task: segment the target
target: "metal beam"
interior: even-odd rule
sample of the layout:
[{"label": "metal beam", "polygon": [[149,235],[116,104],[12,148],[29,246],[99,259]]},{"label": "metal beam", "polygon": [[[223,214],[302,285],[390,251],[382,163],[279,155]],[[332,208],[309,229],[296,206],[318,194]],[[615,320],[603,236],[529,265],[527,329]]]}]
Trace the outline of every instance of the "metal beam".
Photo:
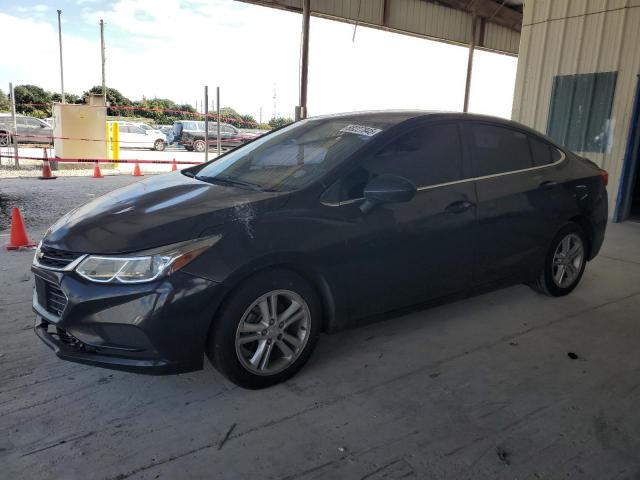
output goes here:
[{"label": "metal beam", "polygon": [[475,47],[476,41],[476,33],[477,17],[474,15],[472,18],[472,22],[471,37],[469,45],[468,61],[466,79],[464,99],[463,112],[468,112],[468,108],[470,95],[471,77],[472,77],[473,61]]},{"label": "metal beam", "polygon": [[299,106],[296,109],[296,120],[307,118],[307,95],[308,77],[309,43],[309,32],[311,8],[310,7],[310,0],[302,0],[302,27],[300,79]]},{"label": "metal beam", "polygon": [[503,7],[502,2],[497,2],[493,0],[437,0],[438,3],[467,12],[473,11],[477,16],[519,32],[521,31],[522,21],[523,17],[522,13],[507,7]]}]

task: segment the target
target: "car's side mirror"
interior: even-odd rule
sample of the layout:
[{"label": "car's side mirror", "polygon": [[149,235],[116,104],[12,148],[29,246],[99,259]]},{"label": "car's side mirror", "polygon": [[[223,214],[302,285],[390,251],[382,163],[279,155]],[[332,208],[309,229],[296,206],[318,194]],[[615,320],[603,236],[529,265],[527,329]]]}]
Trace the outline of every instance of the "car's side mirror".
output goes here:
[{"label": "car's side mirror", "polygon": [[409,180],[400,176],[389,174],[383,174],[374,178],[368,183],[364,189],[364,201],[360,206],[361,211],[365,213],[369,211],[379,204],[408,202],[415,196],[417,189],[415,185]]}]

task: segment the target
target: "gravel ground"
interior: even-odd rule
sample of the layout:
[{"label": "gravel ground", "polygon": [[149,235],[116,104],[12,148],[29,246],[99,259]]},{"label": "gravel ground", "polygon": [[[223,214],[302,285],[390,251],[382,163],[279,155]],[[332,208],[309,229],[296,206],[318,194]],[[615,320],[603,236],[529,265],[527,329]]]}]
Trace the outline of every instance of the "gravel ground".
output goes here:
[{"label": "gravel ground", "polygon": [[65,213],[78,205],[89,201],[116,188],[130,184],[140,180],[146,177],[133,177],[129,175],[120,175],[102,179],[87,178],[76,175],[69,175],[53,180],[40,180],[29,178],[0,179],[0,232],[7,230],[10,226],[12,207],[19,207],[28,229],[42,230],[43,226],[47,228]]}]

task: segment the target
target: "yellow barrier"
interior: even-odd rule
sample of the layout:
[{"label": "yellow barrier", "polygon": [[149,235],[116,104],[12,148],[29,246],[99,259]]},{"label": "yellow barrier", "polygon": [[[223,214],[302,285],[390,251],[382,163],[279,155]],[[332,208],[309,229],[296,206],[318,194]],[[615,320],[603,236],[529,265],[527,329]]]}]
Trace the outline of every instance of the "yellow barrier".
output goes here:
[{"label": "yellow barrier", "polygon": [[107,140],[107,155],[108,159],[113,160],[117,160],[113,164],[115,169],[119,167],[119,162],[117,162],[119,159],[119,124],[112,122],[113,123],[106,122]]}]

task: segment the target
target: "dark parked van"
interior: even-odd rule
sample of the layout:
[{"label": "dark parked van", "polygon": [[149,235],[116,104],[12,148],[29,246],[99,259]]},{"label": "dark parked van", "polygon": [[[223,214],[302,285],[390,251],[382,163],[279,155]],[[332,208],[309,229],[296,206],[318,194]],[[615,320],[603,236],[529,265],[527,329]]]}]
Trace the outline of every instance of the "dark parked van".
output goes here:
[{"label": "dark parked van", "polygon": [[[200,121],[182,120],[174,122],[173,127],[174,137],[174,141],[183,146],[190,151],[205,152],[205,121]],[[232,125],[225,123],[220,123],[220,131],[221,147],[226,148],[234,148],[256,138],[260,134],[245,132]],[[209,122],[208,128],[209,132],[208,138],[209,148],[212,149],[217,147],[217,122]]]}]

